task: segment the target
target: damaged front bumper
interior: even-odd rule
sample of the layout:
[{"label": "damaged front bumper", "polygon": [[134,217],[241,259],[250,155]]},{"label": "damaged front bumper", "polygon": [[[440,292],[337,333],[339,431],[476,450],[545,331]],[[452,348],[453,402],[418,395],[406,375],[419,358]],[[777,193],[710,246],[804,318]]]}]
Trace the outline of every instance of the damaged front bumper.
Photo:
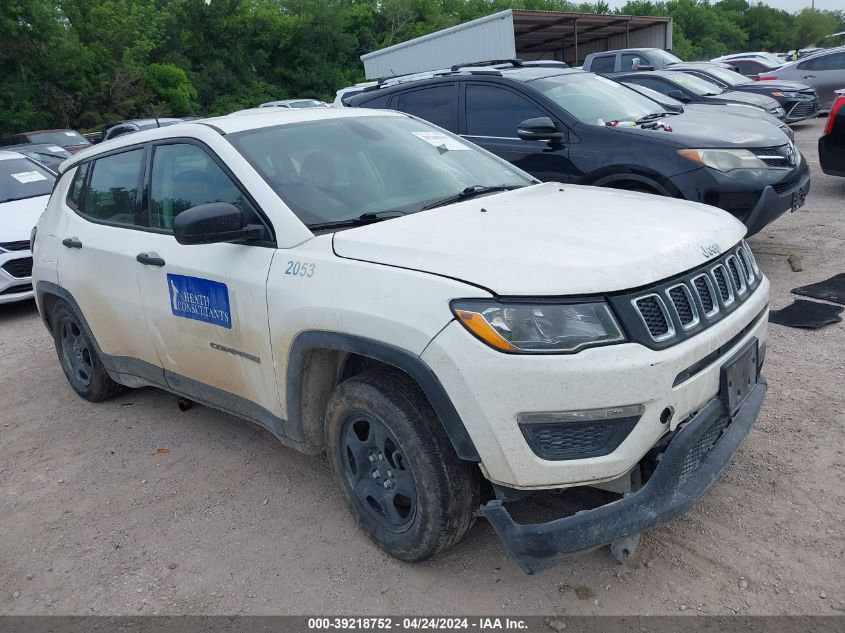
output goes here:
[{"label": "damaged front bumper", "polygon": [[733,416],[729,416],[722,399],[718,396],[712,400],[675,435],[659,458],[656,469],[643,487],[617,501],[567,517],[540,524],[517,524],[499,499],[492,501],[481,507],[481,513],[491,523],[511,556],[527,574],[531,574],[552,567],[568,554],[609,544],[624,537],[636,535],[645,530],[683,515],[713,485],[739,448],[759,413],[767,388],[766,379],[759,375],[756,384],[749,392]]}]

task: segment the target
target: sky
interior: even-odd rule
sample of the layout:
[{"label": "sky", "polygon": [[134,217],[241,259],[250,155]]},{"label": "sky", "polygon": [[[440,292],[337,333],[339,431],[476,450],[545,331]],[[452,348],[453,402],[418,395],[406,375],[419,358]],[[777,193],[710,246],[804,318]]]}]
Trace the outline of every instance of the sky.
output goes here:
[{"label": "sky", "polygon": [[[810,0],[766,0],[764,3],[772,7],[794,13],[804,8],[808,8],[812,5]],[[845,9],[845,0],[815,0],[815,8],[821,10],[841,10]],[[623,7],[627,0],[607,0],[611,8]],[[751,4],[755,0],[748,0]]]}]

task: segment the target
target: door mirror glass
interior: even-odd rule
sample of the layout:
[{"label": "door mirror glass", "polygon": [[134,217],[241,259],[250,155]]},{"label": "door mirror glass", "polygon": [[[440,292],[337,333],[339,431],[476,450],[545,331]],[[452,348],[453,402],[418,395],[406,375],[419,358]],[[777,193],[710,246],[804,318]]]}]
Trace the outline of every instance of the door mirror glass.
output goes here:
[{"label": "door mirror glass", "polygon": [[226,203],[208,203],[189,208],[178,214],[173,222],[173,233],[178,242],[185,245],[219,243],[236,241],[256,238],[255,233],[261,230],[257,227],[250,227],[245,225],[244,218],[242,211],[233,205]]},{"label": "door mirror glass", "polygon": [[544,116],[524,120],[519,124],[517,132],[520,139],[525,140],[560,140],[564,138],[564,133],[559,131],[550,117]]}]

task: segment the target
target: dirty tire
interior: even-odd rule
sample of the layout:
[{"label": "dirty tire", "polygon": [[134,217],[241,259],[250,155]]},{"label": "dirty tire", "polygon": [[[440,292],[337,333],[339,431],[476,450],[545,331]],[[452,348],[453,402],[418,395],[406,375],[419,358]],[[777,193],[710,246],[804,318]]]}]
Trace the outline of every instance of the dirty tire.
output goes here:
[{"label": "dirty tire", "polygon": [[126,387],[115,382],[108,375],[93,343],[82,326],[79,317],[65,301],[57,301],[52,312],[52,318],[54,341],[59,361],[71,387],[84,399],[94,402],[104,401],[115,397],[126,391]]},{"label": "dirty tire", "polygon": [[[476,466],[457,457],[434,411],[416,383],[405,374],[397,370],[380,368],[350,378],[336,387],[327,407],[325,432],[327,452],[333,474],[356,521],[365,533],[382,549],[399,559],[410,562],[423,561],[458,542],[472,525],[479,502],[479,474]],[[392,484],[389,489],[384,486],[385,481]]]}]

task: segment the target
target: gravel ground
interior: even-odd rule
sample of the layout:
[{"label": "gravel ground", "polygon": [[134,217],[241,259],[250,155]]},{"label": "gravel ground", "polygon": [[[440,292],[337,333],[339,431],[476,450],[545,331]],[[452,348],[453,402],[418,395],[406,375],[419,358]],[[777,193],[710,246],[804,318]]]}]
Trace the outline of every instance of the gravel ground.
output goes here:
[{"label": "gravel ground", "polygon": [[[152,389],[137,390],[105,404],[90,405],[73,394],[59,367],[52,344],[31,303],[0,307],[0,614],[445,614],[806,614],[840,614],[845,611],[844,548],[845,502],[844,323],[809,332],[772,325],[765,371],[771,386],[761,417],[732,465],[705,498],[683,519],[645,533],[635,563],[619,567],[605,549],[589,552],[538,576],[525,576],[509,561],[491,528],[482,519],[458,546],[426,564],[405,565],[381,553],[358,531],[343,506],[324,460],[302,456],[280,445],[262,431],[202,406],[180,413],[175,396]],[[845,271],[845,179],[823,176],[817,162],[816,142],[824,122],[820,119],[796,126],[797,143],[812,165],[813,185],[805,209],[784,217],[750,241],[773,285],[772,308],[791,303],[790,289]],[[793,272],[786,258],[800,254],[805,271]]]}]

